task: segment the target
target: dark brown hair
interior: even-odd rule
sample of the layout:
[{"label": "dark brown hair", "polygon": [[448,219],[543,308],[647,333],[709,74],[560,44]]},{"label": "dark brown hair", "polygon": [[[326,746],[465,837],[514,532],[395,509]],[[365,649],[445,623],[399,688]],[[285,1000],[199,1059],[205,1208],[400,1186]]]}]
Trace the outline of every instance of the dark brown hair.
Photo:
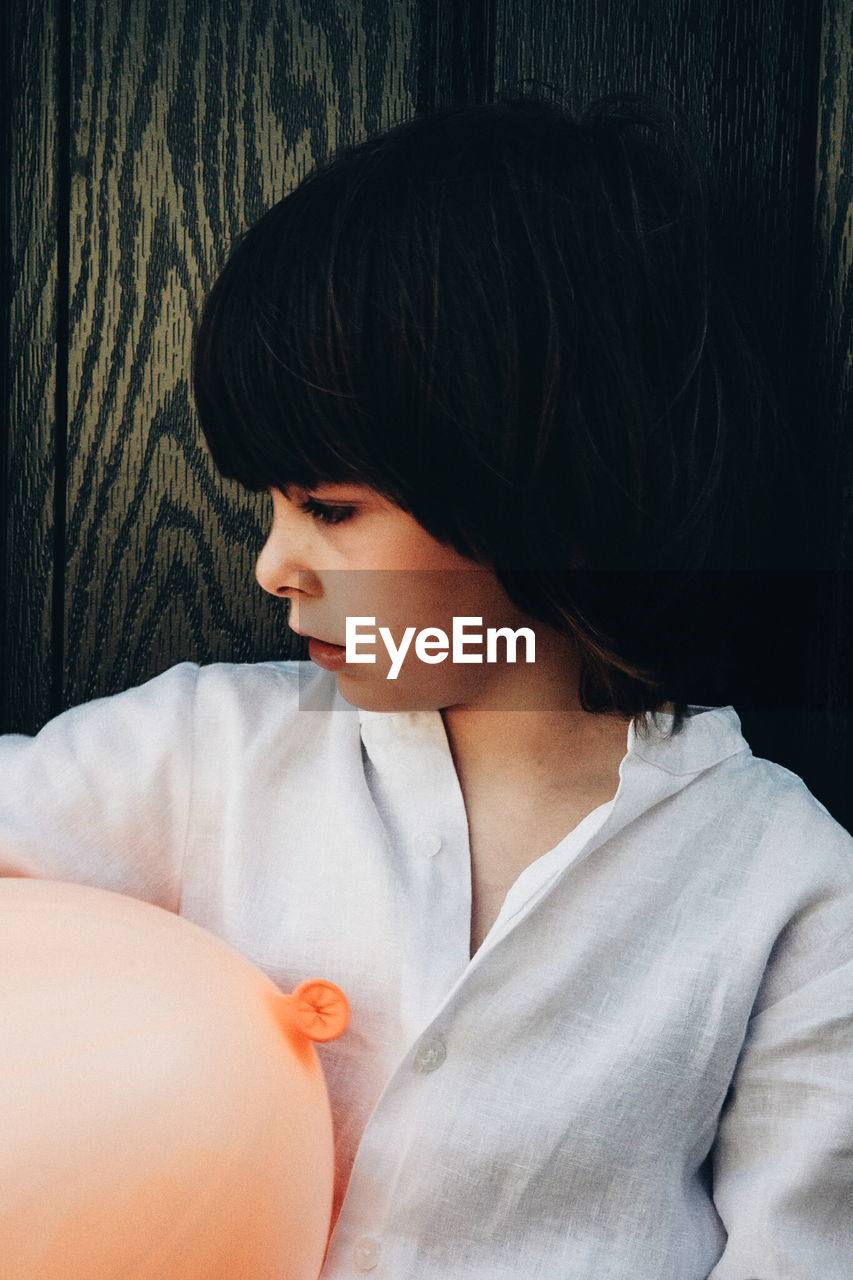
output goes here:
[{"label": "dark brown hair", "polygon": [[641,733],[644,714],[675,703],[674,734],[697,692],[714,691],[727,644],[712,628],[721,585],[759,528],[756,482],[765,471],[775,409],[763,368],[743,332],[712,245],[700,168],[676,116],[630,94],[599,99],[576,119],[556,102],[529,96],[430,112],[334,154],[241,237],[206,299],[194,343],[194,393],[201,424],[218,469],[253,490],[351,480],[371,485],[414,516],[432,536],[494,569],[516,605],[576,638],[581,664],[580,702],[586,710],[632,717]]}]

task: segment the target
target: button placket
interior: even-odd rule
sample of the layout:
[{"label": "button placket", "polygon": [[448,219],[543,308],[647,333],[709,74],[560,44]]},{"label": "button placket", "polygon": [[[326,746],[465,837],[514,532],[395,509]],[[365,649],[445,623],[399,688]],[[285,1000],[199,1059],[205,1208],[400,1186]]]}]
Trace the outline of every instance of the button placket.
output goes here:
[{"label": "button placket", "polygon": [[441,834],[433,829],[425,829],[414,836],[412,843],[414,851],[420,856],[428,859],[433,857],[443,848],[443,839]]},{"label": "button placket", "polygon": [[446,1060],[447,1050],[444,1041],[438,1037],[433,1037],[423,1041],[415,1054],[414,1063],[415,1069],[422,1074],[430,1073],[441,1067]]},{"label": "button placket", "polygon": [[381,1252],[381,1246],[378,1240],[373,1237],[364,1235],[358,1238],[353,1246],[353,1259],[358,1270],[365,1272],[373,1269],[377,1266]]}]

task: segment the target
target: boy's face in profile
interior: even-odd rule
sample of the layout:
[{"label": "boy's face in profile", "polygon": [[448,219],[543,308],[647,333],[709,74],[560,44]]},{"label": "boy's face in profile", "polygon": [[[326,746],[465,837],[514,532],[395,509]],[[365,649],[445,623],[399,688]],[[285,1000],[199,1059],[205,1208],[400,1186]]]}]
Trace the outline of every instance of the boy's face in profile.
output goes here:
[{"label": "boy's face in profile", "polygon": [[[513,606],[494,572],[437,541],[410,515],[368,486],[347,483],[323,485],[310,492],[289,485],[286,493],[272,489],[273,515],[271,531],[256,563],[256,579],[270,594],[291,600],[290,625],[297,633],[344,646],[347,617],[376,619],[359,625],[360,634],[374,637],[374,643],[360,643],[359,653],[375,655],[375,663],[345,663],[335,672],[341,697],[362,709],[383,711],[434,709],[464,703],[500,689],[523,688],[533,672],[525,660],[525,643],[520,640],[515,663],[506,663],[504,642],[498,642],[496,663],[486,663],[486,628],[529,626],[536,633],[536,661],[556,632]],[[415,653],[415,636],[425,628],[440,628],[451,640],[454,617],[476,619],[465,626],[469,635],[482,635],[482,640],[466,644],[465,653],[481,655],[481,662],[452,662],[452,651],[439,663],[425,663]],[[396,679],[387,678],[393,660],[379,634],[379,627],[388,627],[397,647],[409,627],[416,629]]]}]

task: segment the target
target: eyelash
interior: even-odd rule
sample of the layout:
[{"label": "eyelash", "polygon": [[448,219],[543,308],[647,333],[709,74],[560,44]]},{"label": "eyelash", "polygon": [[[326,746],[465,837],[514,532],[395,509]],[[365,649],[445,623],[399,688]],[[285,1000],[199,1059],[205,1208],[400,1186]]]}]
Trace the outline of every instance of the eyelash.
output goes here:
[{"label": "eyelash", "polygon": [[300,510],[312,516],[321,523],[331,525],[340,524],[350,519],[356,510],[350,506],[328,506],[318,502],[314,499],[308,497],[300,506]]}]

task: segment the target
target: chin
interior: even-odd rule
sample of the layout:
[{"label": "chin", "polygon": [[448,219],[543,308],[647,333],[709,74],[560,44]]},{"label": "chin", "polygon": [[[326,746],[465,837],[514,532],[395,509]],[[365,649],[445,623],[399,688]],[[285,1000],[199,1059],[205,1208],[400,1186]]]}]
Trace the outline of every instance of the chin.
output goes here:
[{"label": "chin", "polygon": [[338,692],[343,699],[352,705],[366,711],[389,712],[413,712],[438,710],[453,700],[449,698],[442,699],[440,692],[414,689],[390,680],[361,681],[340,671],[336,675]]}]

